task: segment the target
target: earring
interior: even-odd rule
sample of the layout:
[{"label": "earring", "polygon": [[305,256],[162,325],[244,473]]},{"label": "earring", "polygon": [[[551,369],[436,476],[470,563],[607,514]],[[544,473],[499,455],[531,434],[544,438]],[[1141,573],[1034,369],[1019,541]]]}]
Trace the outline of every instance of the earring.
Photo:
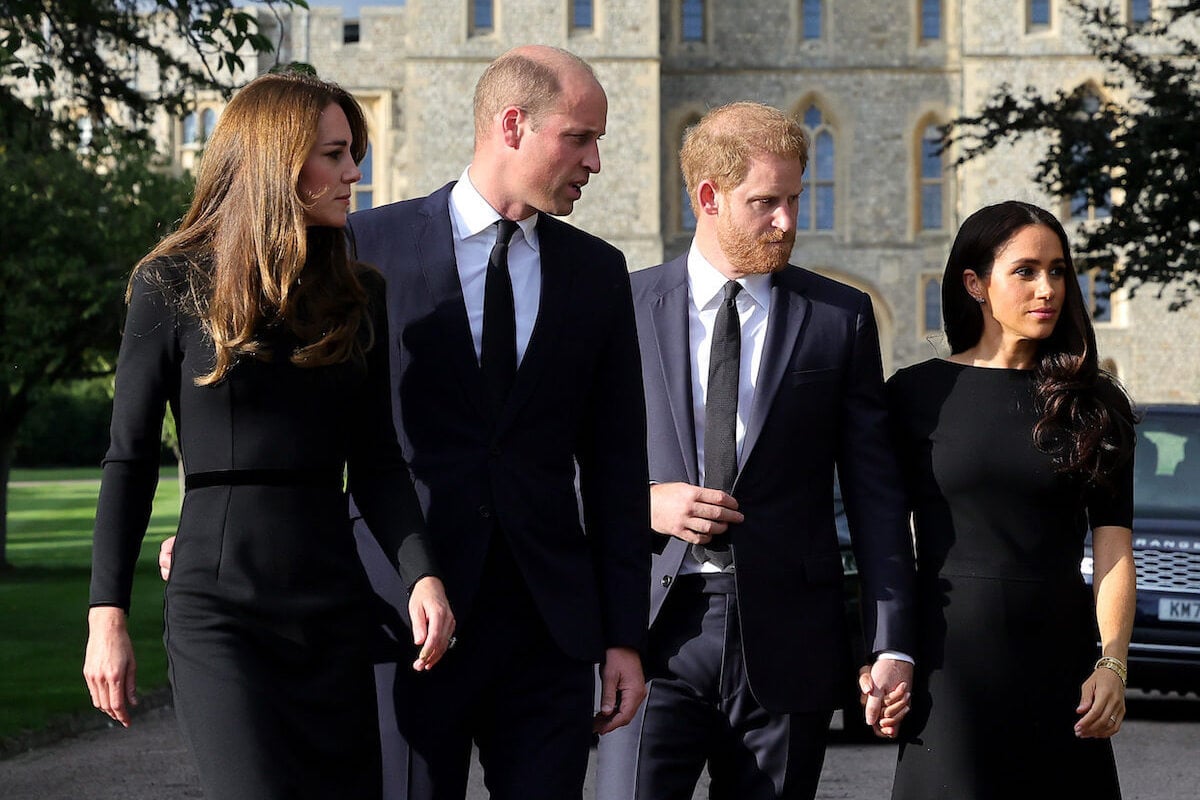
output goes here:
[{"label": "earring", "polygon": [[985,298],[978,296],[973,296],[973,298],[978,304],[982,305],[986,303],[986,302]]}]

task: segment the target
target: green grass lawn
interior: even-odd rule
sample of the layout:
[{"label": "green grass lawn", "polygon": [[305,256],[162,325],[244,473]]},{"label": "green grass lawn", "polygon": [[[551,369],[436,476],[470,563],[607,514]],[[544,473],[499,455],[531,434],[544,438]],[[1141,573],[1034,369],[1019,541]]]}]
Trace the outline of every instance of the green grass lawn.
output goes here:
[{"label": "green grass lawn", "polygon": [[[92,528],[99,483],[98,470],[25,470],[13,472],[12,482],[36,481],[33,485],[9,485],[7,556],[15,568],[0,574],[0,740],[44,727],[73,715],[102,713],[93,709],[81,673],[87,631],[86,624]],[[166,659],[161,640],[163,586],[156,567],[158,543],[175,531],[180,501],[176,469],[169,467],[162,471],[150,526],[138,564],[129,626],[138,662],[138,689],[141,694],[166,686]]]},{"label": "green grass lawn", "polygon": [[11,469],[10,482],[45,481],[98,480],[98,469],[87,467],[70,467],[68,468],[24,469]]}]

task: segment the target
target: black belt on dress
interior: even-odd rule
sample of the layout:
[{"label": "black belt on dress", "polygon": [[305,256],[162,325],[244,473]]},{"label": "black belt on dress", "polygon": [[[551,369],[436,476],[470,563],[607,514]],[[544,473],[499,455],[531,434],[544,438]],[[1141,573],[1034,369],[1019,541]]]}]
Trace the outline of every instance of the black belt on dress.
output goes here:
[{"label": "black belt on dress", "polygon": [[251,485],[266,486],[288,486],[342,489],[343,483],[343,475],[341,470],[322,469],[236,469],[192,473],[185,476],[185,491],[207,487]]}]

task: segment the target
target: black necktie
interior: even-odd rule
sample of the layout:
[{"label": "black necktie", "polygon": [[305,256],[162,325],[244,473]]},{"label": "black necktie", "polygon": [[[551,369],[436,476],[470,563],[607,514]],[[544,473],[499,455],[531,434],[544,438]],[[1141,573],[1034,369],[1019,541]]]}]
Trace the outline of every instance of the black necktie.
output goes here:
[{"label": "black necktie", "polygon": [[[736,304],[736,297],[742,287],[735,280],[725,283],[723,300],[717,312],[713,331],[706,397],[704,438],[705,486],[728,492],[732,489],[737,470],[736,431],[741,342],[740,321]],[[716,537],[706,545],[694,545],[694,555],[701,561],[711,561],[722,567],[728,566],[731,560],[726,532]]]},{"label": "black necktie", "polygon": [[515,318],[512,283],[508,268],[508,245],[518,226],[515,222],[503,218],[499,220],[496,242],[489,257],[486,275],[482,330],[481,369],[494,413],[499,414],[511,389],[517,367]]}]

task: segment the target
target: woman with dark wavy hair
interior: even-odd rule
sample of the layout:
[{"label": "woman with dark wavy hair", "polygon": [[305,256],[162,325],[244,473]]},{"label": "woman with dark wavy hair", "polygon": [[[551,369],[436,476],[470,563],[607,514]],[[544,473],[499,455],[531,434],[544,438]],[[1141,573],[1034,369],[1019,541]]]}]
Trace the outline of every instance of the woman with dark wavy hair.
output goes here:
[{"label": "woman with dark wavy hair", "polygon": [[[1011,201],[985,207],[967,218],[953,243],[942,282],[943,308],[951,355],[898,371],[888,383],[890,410],[912,509],[918,565],[919,642],[912,708],[903,724],[893,794],[894,799],[1056,797],[1119,798],[1120,789],[1110,741],[1125,716],[1125,666],[1134,612],[1135,574],[1132,550],[1133,411],[1117,380],[1099,369],[1094,331],[1078,284],[1064,230],[1055,216],[1031,204]],[[1094,546],[1094,592],[1089,592],[1079,568],[1089,527]]]},{"label": "woman with dark wavy hair", "polygon": [[381,772],[373,670],[369,651],[371,592],[352,534],[348,493],[409,588],[417,669],[428,669],[444,654],[454,622],[431,555],[418,502],[392,423],[383,279],[377,272],[348,258],[343,229],[366,147],[366,122],[358,103],[340,87],[300,73],[261,76],[242,89],[222,112],[202,159],[192,203],[180,225],[135,267],[127,294],[129,307],[117,367],[111,431],[96,515],[85,676],[94,705],[127,727],[135,697],[136,663],[126,623],[136,560],[147,528],[158,472],[164,407],[171,404],[183,456],[186,488],[165,598],[165,636],[173,698],[180,726],[195,759],[206,798],[254,799],[379,797]]}]

